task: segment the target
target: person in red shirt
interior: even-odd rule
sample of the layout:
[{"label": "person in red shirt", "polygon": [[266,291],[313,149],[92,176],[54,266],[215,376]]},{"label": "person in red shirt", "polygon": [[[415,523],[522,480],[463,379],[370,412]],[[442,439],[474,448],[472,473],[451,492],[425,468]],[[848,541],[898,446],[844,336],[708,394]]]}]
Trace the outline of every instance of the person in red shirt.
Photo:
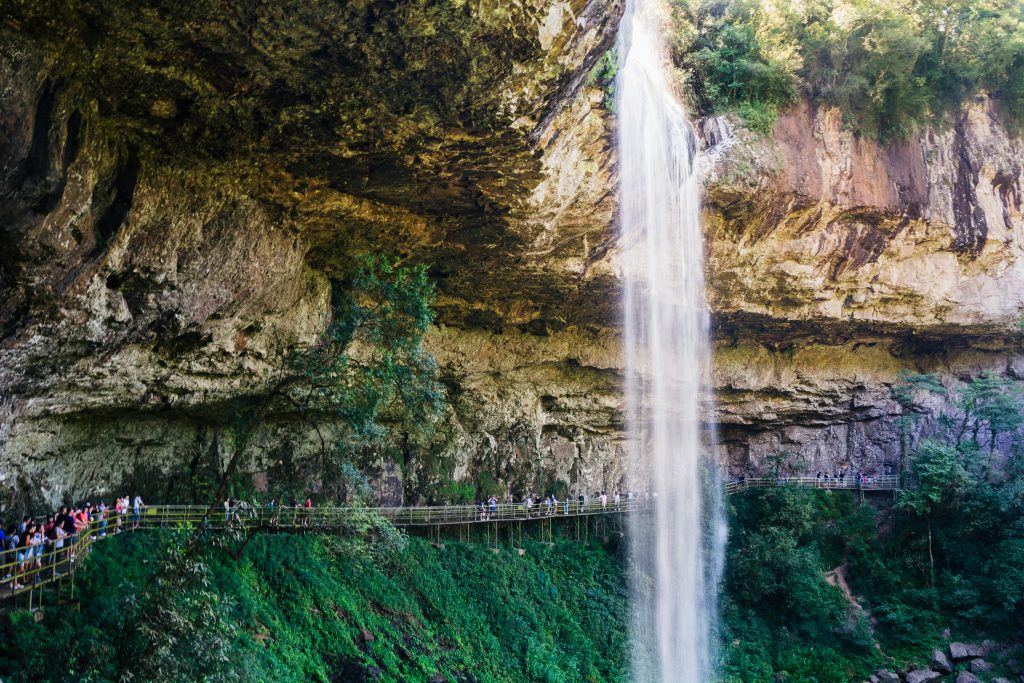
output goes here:
[{"label": "person in red shirt", "polygon": [[88,528],[88,514],[83,508],[78,508],[73,515],[75,529],[77,533],[80,533]]}]

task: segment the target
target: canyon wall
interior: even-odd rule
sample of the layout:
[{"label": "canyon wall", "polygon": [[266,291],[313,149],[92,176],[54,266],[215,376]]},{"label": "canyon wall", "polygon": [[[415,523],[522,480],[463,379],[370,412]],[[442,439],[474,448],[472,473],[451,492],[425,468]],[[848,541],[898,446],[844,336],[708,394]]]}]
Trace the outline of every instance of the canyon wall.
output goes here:
[{"label": "canyon wall", "polygon": [[[26,7],[0,24],[0,470],[4,504],[89,496],[132,485],[160,497],[188,497],[197,472],[221,465],[232,447],[226,427],[239,398],[258,403],[289,348],[312,342],[326,321],[331,283],[344,282],[359,254],[377,250],[428,266],[438,288],[437,323],[426,342],[437,360],[450,405],[433,435],[384,445],[374,456],[376,482],[387,500],[431,498],[449,481],[490,479],[518,493],[561,481],[585,491],[624,485],[615,196],[614,120],[607,84],[590,74],[612,42],[622,5],[614,1],[535,1],[517,8],[448,6],[439,9],[292,3],[280,10],[244,4],[235,15],[196,7],[141,11],[132,3],[111,2],[102,14],[70,5]],[[803,104],[782,115],[770,136],[754,135],[726,118],[697,121],[705,179],[709,296],[715,319],[718,443],[734,474],[760,472],[772,455],[787,451],[792,470],[893,467],[899,446],[889,388],[901,369],[938,372],[952,384],[990,368],[1017,377],[1021,368],[1022,238],[1020,140],[1008,134],[987,102],[981,99],[942,128],[891,146],[856,139],[842,128],[839,113]],[[259,481],[288,478],[291,461],[317,446],[307,421],[283,412],[265,421],[252,437],[249,467]],[[54,32],[49,13],[67,28]]]}]

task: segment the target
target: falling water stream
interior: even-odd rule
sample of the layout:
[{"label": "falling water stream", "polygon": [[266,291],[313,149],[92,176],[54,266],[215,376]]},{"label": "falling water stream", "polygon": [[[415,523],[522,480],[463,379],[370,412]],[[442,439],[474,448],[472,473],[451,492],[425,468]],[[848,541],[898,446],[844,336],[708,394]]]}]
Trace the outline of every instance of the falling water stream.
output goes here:
[{"label": "falling water stream", "polygon": [[709,321],[704,286],[696,142],[684,111],[675,96],[666,67],[658,0],[628,0],[618,43],[620,65],[616,83],[624,289],[624,345],[628,374],[626,402],[634,485],[654,498],[651,515],[634,515],[631,532],[633,600],[632,679],[638,683],[657,682],[703,683],[714,679],[713,636],[724,533],[717,470],[709,453],[701,424],[702,405],[709,402]]}]

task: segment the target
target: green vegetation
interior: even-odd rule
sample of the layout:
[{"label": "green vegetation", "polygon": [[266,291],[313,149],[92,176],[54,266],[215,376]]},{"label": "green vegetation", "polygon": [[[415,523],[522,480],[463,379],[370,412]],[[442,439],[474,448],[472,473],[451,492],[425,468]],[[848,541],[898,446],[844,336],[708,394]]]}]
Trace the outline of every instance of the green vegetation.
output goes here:
[{"label": "green vegetation", "polygon": [[442,399],[442,390],[436,380],[436,363],[422,347],[424,335],[434,319],[432,308],[435,292],[424,266],[402,268],[382,255],[371,255],[364,258],[348,286],[337,283],[332,287],[332,317],[318,344],[295,353],[291,358],[286,388],[292,400],[301,401],[304,410],[334,411],[355,434],[375,435],[380,433],[379,415],[388,410],[390,419],[404,418],[412,422],[430,421]]},{"label": "green vegetation", "polygon": [[849,545],[872,549],[875,529],[870,508],[855,509],[850,494],[830,494],[811,490],[771,489],[736,497],[731,508],[732,528],[728,553],[723,606],[724,680],[729,683],[756,683],[776,681],[776,674],[789,681],[846,682],[848,671],[869,672],[878,657],[873,653],[871,627],[864,614],[852,608],[839,588],[829,584],[825,572],[842,564]]},{"label": "green vegetation", "polygon": [[[306,466],[319,475],[332,479],[339,461],[348,463],[360,450],[380,444],[391,426],[407,433],[429,433],[444,401],[444,391],[437,379],[436,360],[423,348],[423,339],[435,316],[431,307],[436,293],[424,266],[401,267],[379,254],[365,257],[350,283],[332,286],[332,317],[317,345],[295,352],[275,393],[297,409],[298,415],[315,418],[310,424],[321,436],[321,459]],[[317,425],[325,419],[344,427],[335,444],[329,444]]]},{"label": "green vegetation", "polygon": [[[905,477],[905,488],[893,507],[860,504],[853,494],[810,490],[775,489],[734,498],[723,617],[726,680],[746,683],[779,680],[825,683],[861,679],[878,666],[924,663],[944,626],[962,639],[1011,638],[1024,627],[1024,457],[1013,443],[1013,457],[996,465],[993,439],[1009,439],[1021,422],[1022,400],[1012,381],[985,372],[956,390],[947,389],[932,375],[905,375],[892,392],[908,411],[918,415],[916,441],[910,447],[910,468]],[[857,606],[825,578],[829,571],[845,577]],[[924,403],[931,394],[944,394],[948,407],[937,413],[926,411]],[[911,442],[911,429],[905,428],[905,441]]]},{"label": "green vegetation", "polygon": [[693,89],[696,104],[702,111],[735,110],[754,130],[768,131],[779,110],[793,104],[802,92],[814,102],[840,107],[848,126],[864,137],[884,139],[905,137],[926,123],[938,121],[978,92],[989,92],[998,103],[1012,128],[1024,124],[1024,5],[1015,0],[712,0],[673,0],[674,31],[671,44],[673,60]]},{"label": "green vegetation", "polygon": [[587,75],[587,85],[601,87],[604,92],[604,98],[602,103],[606,110],[615,112],[615,79],[618,68],[618,55],[617,50],[613,48],[605,52]]},{"label": "green vegetation", "polygon": [[251,541],[239,561],[217,548],[207,547],[175,592],[159,591],[168,603],[153,617],[154,602],[134,597],[139,586],[152,586],[175,542],[164,533],[116,537],[98,545],[78,578],[82,611],[49,609],[42,623],[23,613],[0,625],[0,676],[6,681],[225,681],[428,681],[440,673],[443,681],[622,681],[626,658],[627,608],[621,568],[605,549],[569,542],[549,545],[527,542],[523,556],[506,547],[496,554],[483,545],[449,544],[442,550],[416,537],[383,549],[364,539],[293,535],[262,535]]},{"label": "green vegetation", "polygon": [[[183,499],[198,503],[223,500],[226,495],[245,496],[251,493],[252,475],[247,470],[250,443],[259,425],[271,415],[291,414],[319,437],[319,448],[300,458],[286,443],[278,447],[278,465],[268,472],[270,489],[279,497],[304,496],[313,481],[320,482],[322,498],[346,500],[359,467],[379,463],[382,455],[405,465],[405,458],[420,456],[420,479],[447,480],[444,464],[430,460],[436,425],[445,405],[445,392],[438,379],[435,359],[423,347],[424,336],[434,319],[432,307],[435,291],[424,266],[405,267],[386,257],[374,254],[362,257],[350,280],[332,282],[331,318],[315,344],[293,348],[281,370],[266,379],[264,395],[255,400],[246,395],[228,402],[229,426],[222,438],[230,446],[231,458],[223,465],[218,454],[197,455],[188,481],[189,491],[168,491],[168,500]],[[216,425],[224,423],[224,415],[216,414]],[[393,447],[401,440],[405,448]]]},{"label": "green vegetation", "polygon": [[[19,613],[0,622],[0,678],[11,681],[100,681],[133,680],[400,681],[614,681],[627,677],[628,607],[624,565],[604,548],[572,542],[549,544],[526,541],[523,556],[506,547],[496,553],[481,544],[449,543],[445,549],[402,534],[369,511],[338,536],[280,534],[192,536],[185,531],[118,536],[99,544],[78,577],[80,610],[50,609],[41,622]],[[864,679],[879,666],[894,669],[925,663],[947,626],[958,640],[993,638],[1011,645],[1024,626],[1024,458],[1013,439],[1021,423],[1023,400],[1013,381],[984,372],[964,384],[945,386],[933,375],[905,374],[892,392],[909,416],[902,428],[908,457],[903,490],[895,501],[880,495],[863,502],[855,493],[779,487],[729,498],[731,526],[722,604],[722,683],[840,683]],[[347,473],[358,498],[367,492],[355,471]],[[469,495],[471,486],[450,486],[451,496]],[[999,456],[995,440],[1014,454]],[[780,472],[784,453],[769,465]]]}]

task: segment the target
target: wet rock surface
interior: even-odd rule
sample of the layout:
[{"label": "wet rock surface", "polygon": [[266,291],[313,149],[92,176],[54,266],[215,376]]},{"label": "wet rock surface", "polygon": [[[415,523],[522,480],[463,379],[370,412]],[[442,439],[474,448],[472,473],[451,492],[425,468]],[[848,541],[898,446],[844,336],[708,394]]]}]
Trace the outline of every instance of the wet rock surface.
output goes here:
[{"label": "wet rock surface", "polygon": [[958,662],[983,657],[985,654],[984,648],[979,645],[967,643],[954,642],[949,645],[950,654],[953,660]]}]

